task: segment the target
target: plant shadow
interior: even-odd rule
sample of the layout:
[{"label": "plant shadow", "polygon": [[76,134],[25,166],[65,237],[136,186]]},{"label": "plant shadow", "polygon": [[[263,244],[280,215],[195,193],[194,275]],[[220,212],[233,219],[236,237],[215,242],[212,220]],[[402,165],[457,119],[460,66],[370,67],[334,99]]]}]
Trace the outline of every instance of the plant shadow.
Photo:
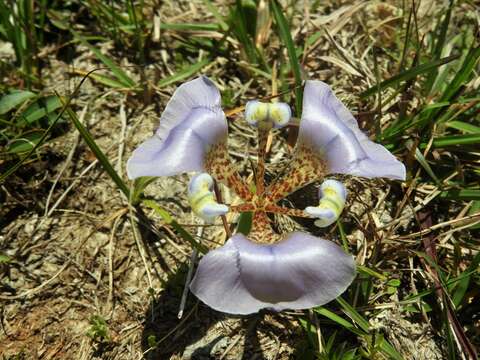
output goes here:
[{"label": "plant shadow", "polygon": [[[265,360],[285,358],[300,358],[291,354],[287,357],[279,356],[280,352],[288,351],[298,353],[304,347],[305,334],[301,328],[292,324],[299,321],[296,315],[292,323],[292,316],[266,311],[246,316],[236,316],[222,313],[214,310],[197,300],[193,294],[189,293],[182,319],[178,318],[179,306],[188,270],[188,261],[179,264],[175,272],[169,271],[170,275],[166,281],[162,281],[162,290],[159,295],[153,296],[144,317],[144,326],[142,331],[141,344],[145,359],[149,360],[164,359],[190,359],[195,360],[206,359]],[[151,244],[155,236],[152,232],[154,226],[140,209],[137,214],[141,220],[140,235],[147,251],[147,256],[158,261],[163,270],[167,270],[167,265],[158,250]]]},{"label": "plant shadow", "polygon": [[[179,305],[187,271],[186,262],[179,269],[165,284],[163,291],[159,296],[152,300],[145,316],[145,321],[141,340],[142,350],[147,360],[168,359],[183,359],[202,360],[211,359],[266,360],[284,358],[278,356],[288,343],[292,349],[295,345],[303,347],[305,338],[304,333],[296,326],[292,326],[291,319],[276,313],[264,312],[247,316],[234,316],[218,312],[201,303],[190,292],[182,319],[178,318]],[[296,354],[300,349],[295,349]],[[298,358],[292,354],[292,358]]]}]

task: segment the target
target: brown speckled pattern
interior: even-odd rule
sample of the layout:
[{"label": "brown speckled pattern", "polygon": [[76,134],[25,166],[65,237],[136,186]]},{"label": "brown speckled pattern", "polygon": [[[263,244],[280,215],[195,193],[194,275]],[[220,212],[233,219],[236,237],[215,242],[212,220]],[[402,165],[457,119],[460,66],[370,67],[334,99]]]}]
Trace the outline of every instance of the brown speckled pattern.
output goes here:
[{"label": "brown speckled pattern", "polygon": [[252,223],[252,229],[248,237],[249,239],[258,243],[268,243],[266,244],[277,242],[283,238],[282,235],[275,233],[271,227],[270,220],[264,211],[255,212]]},{"label": "brown speckled pattern", "polygon": [[264,181],[265,167],[265,150],[269,129],[259,129],[258,133],[259,139],[258,161],[256,185],[257,193],[253,195],[245,181],[239,174],[235,166],[229,158],[226,141],[221,142],[212,147],[208,153],[205,164],[206,170],[218,181],[230,187],[245,203],[238,205],[230,206],[230,211],[239,212],[254,212],[251,232],[248,237],[253,241],[260,243],[272,243],[283,239],[282,235],[275,233],[270,224],[270,220],[266,214],[273,213],[299,217],[311,217],[302,210],[283,207],[276,204],[281,199],[314,181],[321,180],[326,172],[326,164],[319,154],[314,153],[308,145],[304,143],[296,148],[288,168],[285,173],[278,181],[274,182],[265,189]]},{"label": "brown speckled pattern", "polygon": [[253,197],[247,185],[243,179],[239,174],[237,169],[230,158],[228,152],[226,141],[222,141],[211,147],[207,154],[205,162],[205,168],[208,173],[218,181],[224,184],[230,188],[243,200],[248,201]]},{"label": "brown speckled pattern", "polygon": [[273,204],[295,191],[305,186],[314,181],[322,180],[326,172],[326,165],[324,160],[309,147],[303,144],[295,149],[292,160],[287,171],[282,177],[281,179],[271,184],[266,191],[265,196],[269,203]]}]

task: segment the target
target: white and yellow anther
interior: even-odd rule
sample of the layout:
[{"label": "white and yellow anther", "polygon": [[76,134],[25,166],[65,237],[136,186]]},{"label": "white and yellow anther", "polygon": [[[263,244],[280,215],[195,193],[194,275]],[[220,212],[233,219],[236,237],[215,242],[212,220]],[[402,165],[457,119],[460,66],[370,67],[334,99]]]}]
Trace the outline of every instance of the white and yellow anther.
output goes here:
[{"label": "white and yellow anther", "polygon": [[214,183],[212,177],[206,173],[201,173],[194,176],[190,181],[188,188],[188,199],[191,207],[194,213],[208,223],[213,223],[216,217],[227,213],[229,209],[226,205],[217,203],[215,199],[215,195],[213,191],[213,187]]},{"label": "white and yellow anther", "polygon": [[286,126],[289,122],[291,118],[291,110],[288,104],[284,103],[264,103],[256,100],[247,102],[245,109],[245,120],[251,125],[255,127],[270,123],[273,128],[280,128]]},{"label": "white and yellow anther", "polygon": [[304,211],[308,214],[319,219],[315,221],[315,225],[319,227],[327,227],[337,220],[344,208],[347,194],[345,186],[341,182],[334,180],[325,180],[322,184],[319,190],[319,196],[320,198],[319,205],[315,207],[307,207]]}]

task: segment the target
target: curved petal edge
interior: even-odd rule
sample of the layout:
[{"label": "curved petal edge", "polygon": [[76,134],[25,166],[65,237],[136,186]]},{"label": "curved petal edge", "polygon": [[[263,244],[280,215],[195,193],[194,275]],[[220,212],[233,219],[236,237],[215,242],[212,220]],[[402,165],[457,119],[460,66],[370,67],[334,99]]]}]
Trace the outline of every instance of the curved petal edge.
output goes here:
[{"label": "curved petal edge", "polygon": [[129,178],[133,179],[142,176],[168,176],[191,171],[202,171],[204,167],[204,161],[207,153],[211,146],[225,140],[227,135],[227,124],[225,116],[221,108],[221,100],[219,91],[213,83],[207,77],[201,76],[178,87],[161,115],[160,124],[154,136],[142,143],[133,153],[127,163],[127,173]]},{"label": "curved petal edge", "polygon": [[262,309],[278,311],[286,309],[306,309],[324,304],[334,299],[346,290],[355,277],[355,263],[352,256],[347,254],[335,243],[300,232],[293,232],[280,242],[272,244],[259,244],[251,241],[241,234],[236,234],[223,246],[210,252],[202,258],[194,278],[190,286],[191,291],[204,303],[216,310],[232,314],[248,314],[257,312]]},{"label": "curved petal edge", "polygon": [[351,113],[335,95],[328,85],[320,81],[307,81],[304,90],[303,110],[299,133],[299,144],[304,144],[313,148],[326,159],[329,173],[342,173],[370,178],[383,177],[394,179],[405,180],[406,174],[405,166],[392,155],[385,147],[370,140],[359,128],[356,120]]}]

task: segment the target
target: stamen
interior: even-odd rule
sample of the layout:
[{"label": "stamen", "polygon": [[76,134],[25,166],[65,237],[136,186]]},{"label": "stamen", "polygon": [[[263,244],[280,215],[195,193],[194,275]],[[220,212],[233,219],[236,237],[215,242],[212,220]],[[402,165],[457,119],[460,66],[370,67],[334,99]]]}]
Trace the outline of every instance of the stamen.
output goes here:
[{"label": "stamen", "polygon": [[288,104],[284,103],[264,103],[256,100],[247,102],[245,109],[245,120],[251,125],[258,128],[264,124],[269,123],[271,127],[277,128],[281,128],[287,125],[291,118],[291,110]]},{"label": "stamen", "polygon": [[340,215],[345,205],[346,197],[346,190],[343,184],[335,180],[325,180],[322,184],[319,190],[320,201],[318,207],[307,207],[305,210],[306,213],[319,219],[315,221],[315,225],[319,227],[325,227],[330,225],[336,221]]},{"label": "stamen", "polygon": [[213,180],[211,176],[205,173],[201,173],[193,177],[190,182],[188,188],[188,199],[194,213],[208,223],[213,223],[216,217],[227,213],[229,209],[226,205],[217,203],[215,200],[215,195],[213,192]]}]

